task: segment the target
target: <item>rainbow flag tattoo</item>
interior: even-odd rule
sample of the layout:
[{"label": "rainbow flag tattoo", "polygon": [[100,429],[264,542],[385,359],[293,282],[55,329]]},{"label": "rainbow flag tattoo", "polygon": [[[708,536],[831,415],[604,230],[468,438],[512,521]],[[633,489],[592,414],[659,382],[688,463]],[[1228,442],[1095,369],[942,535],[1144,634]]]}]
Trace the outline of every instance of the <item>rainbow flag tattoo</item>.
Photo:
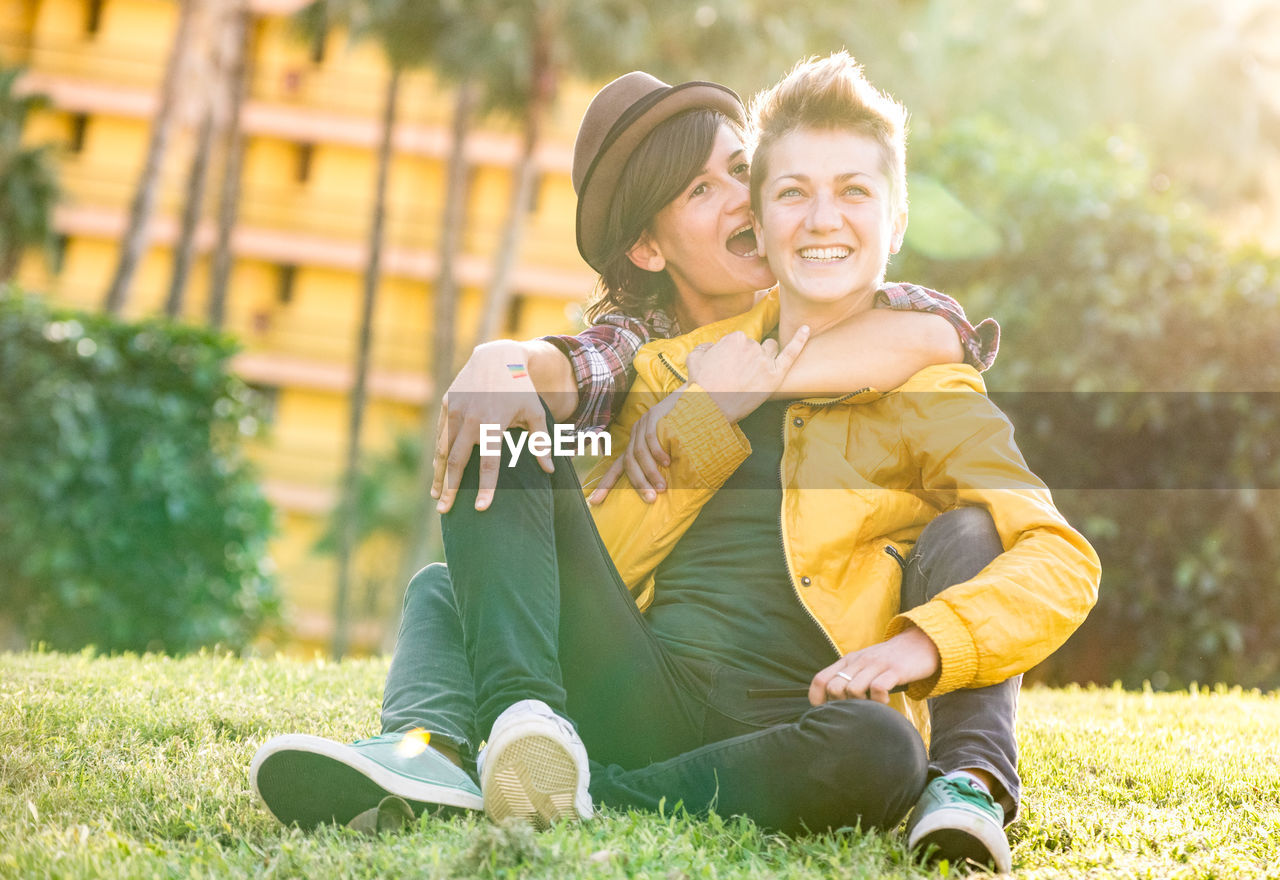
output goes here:
[{"label": "rainbow flag tattoo", "polygon": [[508,364],[507,367],[512,378],[523,378],[528,375],[524,364]]}]

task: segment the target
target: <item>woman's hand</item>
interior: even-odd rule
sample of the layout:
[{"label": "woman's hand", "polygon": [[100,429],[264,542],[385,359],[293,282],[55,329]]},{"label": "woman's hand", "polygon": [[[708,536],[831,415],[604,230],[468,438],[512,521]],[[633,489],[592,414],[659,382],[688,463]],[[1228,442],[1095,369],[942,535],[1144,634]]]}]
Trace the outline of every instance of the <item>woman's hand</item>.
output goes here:
[{"label": "woman's hand", "polygon": [[634,424],[625,450],[612,464],[602,477],[588,499],[591,505],[601,504],[624,471],[631,484],[646,502],[652,503],[659,492],[665,491],[666,484],[662,469],[671,466],[670,453],[675,450],[664,449],[657,435],[657,423],[671,411],[686,388],[687,384],[673,392],[643,414]]},{"label": "woman's hand", "polygon": [[[542,402],[534,386],[523,349],[519,343],[500,341],[478,346],[444,395],[438,420],[431,496],[438,500],[437,509],[442,514],[451,508],[464,470],[479,440],[481,425],[497,425],[502,430],[517,426],[532,431],[548,432]],[[500,456],[481,456],[479,486],[475,506],[477,510],[485,510],[492,501],[501,460]],[[551,454],[536,456],[544,472],[554,472]],[[512,371],[511,366],[520,366],[520,371]]]},{"label": "woman's hand", "polygon": [[812,680],[809,692],[810,703],[816,707],[832,699],[871,699],[887,705],[892,689],[933,677],[940,670],[940,656],[932,640],[918,627],[912,626],[892,638],[862,650],[849,653],[835,663],[821,670]]},{"label": "woman's hand", "polygon": [[705,389],[728,420],[735,423],[751,413],[777,389],[809,339],[809,328],[802,325],[785,347],[780,350],[778,342],[770,338],[760,344],[739,330],[729,334],[712,345],[700,346],[689,354],[687,365],[690,379]]}]

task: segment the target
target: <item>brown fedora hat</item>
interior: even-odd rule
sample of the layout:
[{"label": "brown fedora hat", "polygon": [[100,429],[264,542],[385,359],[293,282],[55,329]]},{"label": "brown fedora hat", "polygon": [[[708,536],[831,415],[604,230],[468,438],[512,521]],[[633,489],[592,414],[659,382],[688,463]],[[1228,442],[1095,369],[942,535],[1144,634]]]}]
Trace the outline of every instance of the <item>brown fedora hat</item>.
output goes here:
[{"label": "brown fedora hat", "polygon": [[715,83],[696,81],[670,86],[647,73],[635,71],[615,79],[596,94],[583,117],[575,144],[572,179],[578,198],[576,225],[578,249],[588,264],[600,272],[604,256],[601,252],[610,203],[622,172],[631,155],[648,134],[661,123],[686,110],[706,108],[719,111],[739,124],[744,124],[745,113],[741,100],[733,90]]}]

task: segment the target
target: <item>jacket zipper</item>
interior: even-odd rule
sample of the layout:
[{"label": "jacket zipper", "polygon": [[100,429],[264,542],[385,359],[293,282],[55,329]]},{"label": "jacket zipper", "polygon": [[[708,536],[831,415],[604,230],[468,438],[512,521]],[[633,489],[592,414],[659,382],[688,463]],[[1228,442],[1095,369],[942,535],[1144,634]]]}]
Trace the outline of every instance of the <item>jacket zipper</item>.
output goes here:
[{"label": "jacket zipper", "polygon": [[682,384],[689,380],[683,375],[668,361],[665,353],[659,353],[658,356],[659,362],[671,372],[678,380]]},{"label": "jacket zipper", "polygon": [[814,409],[822,409],[837,405],[857,396],[872,390],[870,386],[868,386],[858,390],[846,393],[837,398],[824,401],[810,402],[806,402],[807,406]]},{"label": "jacket zipper", "polygon": [[[787,551],[787,539],[785,525],[785,502],[779,511],[779,533],[784,562],[793,593],[803,611],[821,632],[838,658],[843,654],[831,634],[812,611],[802,597]],[[778,471],[779,484],[785,497],[786,488],[784,482],[783,464],[786,454],[786,429],[792,404],[788,404],[784,410],[784,417],[781,424],[783,452],[779,462]]]}]

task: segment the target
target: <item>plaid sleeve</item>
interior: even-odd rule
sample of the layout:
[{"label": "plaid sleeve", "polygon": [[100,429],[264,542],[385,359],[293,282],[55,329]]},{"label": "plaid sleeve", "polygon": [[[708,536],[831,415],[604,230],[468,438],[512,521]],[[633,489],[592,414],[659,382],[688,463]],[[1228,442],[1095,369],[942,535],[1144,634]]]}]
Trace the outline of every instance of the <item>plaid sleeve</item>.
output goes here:
[{"label": "plaid sleeve", "polygon": [[578,390],[578,404],[570,417],[579,431],[602,430],[607,427],[625,396],[634,378],[632,363],[636,353],[653,336],[651,327],[642,320],[619,314],[610,314],[603,317],[595,324],[576,335],[544,336],[543,340],[557,347],[570,360]]},{"label": "plaid sleeve", "polygon": [[975,327],[969,322],[963,309],[956,300],[942,293],[913,284],[890,284],[881,289],[877,296],[877,305],[898,310],[924,311],[944,317],[952,324],[960,338],[967,363],[980,371],[990,368],[996,359],[999,347],[1000,327],[993,318],[985,318]]}]

